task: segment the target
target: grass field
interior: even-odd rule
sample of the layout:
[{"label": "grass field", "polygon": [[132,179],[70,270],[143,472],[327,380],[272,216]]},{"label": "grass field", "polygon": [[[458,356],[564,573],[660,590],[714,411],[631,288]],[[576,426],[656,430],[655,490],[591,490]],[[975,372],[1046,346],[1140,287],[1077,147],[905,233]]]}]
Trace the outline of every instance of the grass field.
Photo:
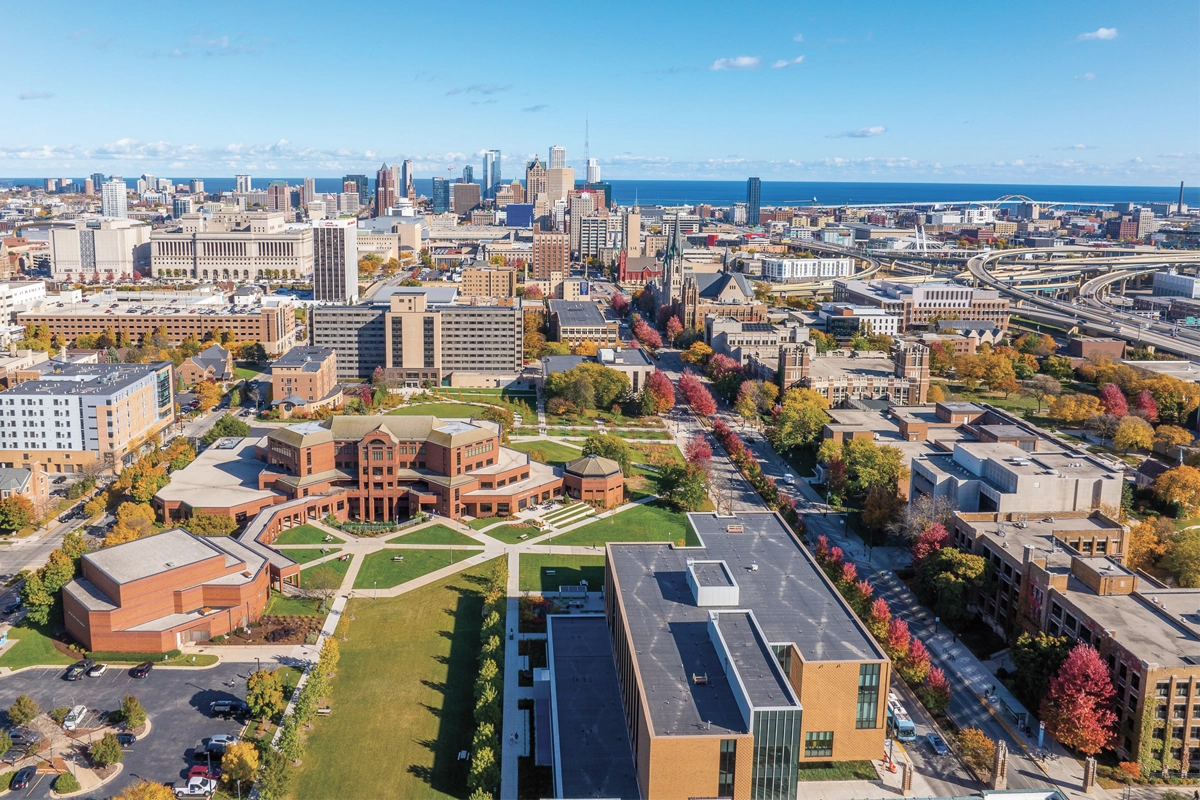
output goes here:
[{"label": "grass field", "polygon": [[321,553],[321,548],[313,547],[298,547],[294,548],[279,548],[282,553],[297,563],[304,564],[330,554],[340,552],[343,548],[333,547],[329,548],[327,553]]},{"label": "grass field", "polygon": [[324,562],[313,567],[303,568],[300,574],[301,580],[301,588],[312,588],[308,579],[314,569],[325,567],[333,569],[335,573],[344,578],[353,559],[348,559],[344,561],[337,559],[328,562]]},{"label": "grass field", "polygon": [[341,657],[331,696],[332,716],[318,720],[309,736],[303,765],[296,770],[291,797],[307,800],[339,800],[355,796],[389,800],[405,798],[466,798],[466,768],[456,758],[458,751],[471,748],[473,730],[473,684],[476,675],[483,588],[491,568],[490,561],[396,598],[352,600],[338,631],[349,639],[340,643]]},{"label": "grass field", "polygon": [[[465,549],[458,550],[384,550],[367,555],[356,577],[354,584],[354,589],[391,588],[429,573],[479,554],[479,549]],[[403,556],[404,560],[399,562],[392,560],[397,556]]]},{"label": "grass field", "polygon": [[264,614],[268,615],[289,616],[319,616],[318,607],[322,603],[319,599],[291,597],[273,590]]},{"label": "grass field", "polygon": [[468,523],[468,526],[475,530],[480,530],[491,525],[495,524],[500,521],[500,518],[496,516],[485,517],[477,518]]},{"label": "grass field", "polygon": [[345,541],[317,527],[305,524],[284,531],[280,533],[274,544],[281,545],[322,544],[326,536],[333,536],[333,542],[341,543]]},{"label": "grass field", "polygon": [[261,377],[263,373],[257,370],[251,369],[244,367],[235,367],[234,373],[237,378],[247,380],[255,380]]},{"label": "grass field", "polygon": [[871,761],[849,761],[808,765],[801,763],[798,776],[800,781],[870,780],[878,780],[879,776]]},{"label": "grass field", "polygon": [[454,403],[438,403],[435,402],[404,406],[387,412],[388,415],[412,416],[433,416],[441,418],[466,418],[480,415],[486,410],[486,406]]},{"label": "grass field", "polygon": [[440,524],[436,524],[410,533],[387,540],[390,544],[426,544],[451,545],[480,546],[479,542],[460,532]]},{"label": "grass field", "polygon": [[685,537],[690,547],[698,544],[684,515],[653,504],[647,504],[636,507],[553,538],[551,542],[555,545],[585,546],[602,544],[606,542],[673,541]]},{"label": "grass field", "polygon": [[[604,581],[604,565],[605,559],[604,555],[593,556],[559,555],[522,553],[520,557],[519,588],[523,591],[546,592],[557,592],[560,585],[579,585],[581,578],[588,581],[590,591],[598,591]],[[553,570],[554,574],[547,575],[547,570]]]},{"label": "grass field", "polygon": [[64,655],[55,649],[45,628],[37,627],[27,622],[23,622],[8,631],[9,638],[19,640],[6,652],[0,658],[0,666],[14,669],[34,665],[70,665],[76,660]]},{"label": "grass field", "polygon": [[[515,544],[540,535],[543,532],[532,526],[528,526],[504,525],[488,531],[483,534],[483,535],[492,537],[507,544]],[[523,535],[527,536],[525,540],[519,538]]]},{"label": "grass field", "polygon": [[537,450],[542,451],[548,459],[546,463],[556,466],[561,467],[566,463],[582,456],[581,450],[558,443],[549,441],[540,440],[511,443],[508,447],[527,453]]}]

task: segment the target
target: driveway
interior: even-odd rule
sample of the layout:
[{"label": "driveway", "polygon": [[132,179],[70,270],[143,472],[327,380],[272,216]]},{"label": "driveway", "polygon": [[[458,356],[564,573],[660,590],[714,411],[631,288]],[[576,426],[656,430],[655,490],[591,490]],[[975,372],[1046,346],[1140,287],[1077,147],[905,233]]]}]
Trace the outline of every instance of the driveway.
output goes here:
[{"label": "driveway", "polygon": [[[210,669],[159,668],[144,680],[131,679],[128,668],[113,668],[100,678],[84,678],[75,682],[62,681],[64,668],[36,668],[22,671],[0,679],[0,706],[7,708],[20,693],[28,693],[43,710],[83,704],[90,709],[108,711],[118,709],[125,694],[134,694],[146,708],[151,724],[151,731],[127,751],[122,772],[113,781],[87,797],[108,798],[141,779],[159,782],[180,781],[190,766],[191,750],[199,739],[217,734],[240,732],[240,723],[212,718],[208,711],[213,700],[245,697],[245,680],[254,666],[245,664],[222,664]],[[48,798],[52,782],[43,777],[32,789],[14,793],[13,797]]]}]

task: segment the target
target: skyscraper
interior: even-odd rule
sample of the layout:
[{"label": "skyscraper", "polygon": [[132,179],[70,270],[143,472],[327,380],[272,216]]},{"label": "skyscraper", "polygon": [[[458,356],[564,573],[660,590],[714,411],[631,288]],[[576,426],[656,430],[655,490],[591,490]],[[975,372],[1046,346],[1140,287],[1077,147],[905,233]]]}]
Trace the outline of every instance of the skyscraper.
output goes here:
[{"label": "skyscraper", "polygon": [[98,190],[101,188],[106,181],[106,179],[103,173],[92,173],[91,178],[94,187]]},{"label": "skyscraper", "polygon": [[414,178],[413,173],[413,163],[411,159],[404,159],[401,171],[401,182],[398,188],[399,193],[407,197],[412,190]]},{"label": "skyscraper", "polygon": [[746,223],[750,226],[759,226],[760,219],[761,180],[757,177],[750,177],[747,183],[747,202]]},{"label": "skyscraper", "polygon": [[252,188],[251,183],[251,176],[247,174],[240,174],[235,176],[235,191],[238,193],[246,193],[250,192]]},{"label": "skyscraper", "polygon": [[313,223],[313,298],[318,302],[353,304],[358,300],[357,247],[357,219],[338,219],[334,220],[320,220]]},{"label": "skyscraper", "polygon": [[204,181],[199,179],[191,179],[189,183],[189,190],[192,195],[200,195],[204,194]]},{"label": "skyscraper", "polygon": [[593,158],[589,158],[587,164],[587,183],[600,183],[600,162]]},{"label": "skyscraper", "polygon": [[559,146],[552,146],[549,151],[549,169],[562,169],[566,168],[566,152],[565,147]]},{"label": "skyscraper", "polygon": [[360,205],[366,205],[369,201],[370,197],[369,182],[366,175],[358,174],[353,175],[346,175],[343,179],[343,183],[350,182],[354,183],[358,192]]},{"label": "skyscraper", "polygon": [[450,207],[450,184],[446,178],[435,176],[432,180],[432,203],[433,213],[438,214],[447,212]]},{"label": "skyscraper", "polygon": [[111,180],[104,182],[102,190],[102,216],[116,218],[128,218],[127,191],[126,184],[122,178],[115,176]]},{"label": "skyscraper", "polygon": [[304,178],[301,199],[301,204],[306,207],[315,199],[315,178]]},{"label": "skyscraper", "polygon": [[95,195],[95,185],[90,177],[84,180],[84,184],[83,193],[86,195]]},{"label": "skyscraper", "polygon": [[396,190],[394,182],[394,172],[385,162],[377,172],[376,183],[375,202],[372,215],[376,217],[385,216],[386,210],[395,205],[396,195]]},{"label": "skyscraper", "polygon": [[533,161],[528,163],[526,171],[525,199],[532,203],[536,198],[538,194],[545,195],[547,190],[546,177],[546,168],[536,156]]},{"label": "skyscraper", "polygon": [[[461,183],[474,183],[473,172],[473,167],[470,165],[465,165],[462,172]],[[484,185],[486,186],[486,181]]]},{"label": "skyscraper", "polygon": [[275,180],[269,183],[267,190],[267,208],[271,211],[288,211],[290,208],[290,188],[285,181]]},{"label": "skyscraper", "polygon": [[495,199],[496,192],[501,182],[501,152],[497,150],[486,150],[483,156],[482,188],[484,199]]}]

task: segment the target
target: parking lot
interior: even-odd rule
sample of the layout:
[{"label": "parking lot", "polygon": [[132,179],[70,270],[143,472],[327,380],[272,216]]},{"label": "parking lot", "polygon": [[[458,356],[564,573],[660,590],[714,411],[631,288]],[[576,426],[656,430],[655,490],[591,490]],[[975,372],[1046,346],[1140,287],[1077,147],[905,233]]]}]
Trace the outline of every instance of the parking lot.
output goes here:
[{"label": "parking lot", "polygon": [[[0,679],[0,707],[8,708],[20,693],[28,693],[44,711],[83,704],[90,710],[109,711],[117,709],[126,693],[135,695],[145,707],[151,723],[151,731],[126,752],[123,771],[113,780],[94,793],[95,798],[113,797],[125,787],[142,779],[159,782],[182,781],[191,763],[192,749],[200,739],[218,734],[232,734],[240,731],[240,722],[212,718],[209,710],[212,702],[223,699],[244,699],[246,678],[255,666],[245,664],[222,664],[209,669],[158,668],[145,680],[132,679],[128,667],[112,668],[103,676],[70,682],[63,680],[64,668],[38,668],[26,670]],[[48,776],[41,776],[29,789],[12,793],[14,797],[48,798],[52,782]]]}]

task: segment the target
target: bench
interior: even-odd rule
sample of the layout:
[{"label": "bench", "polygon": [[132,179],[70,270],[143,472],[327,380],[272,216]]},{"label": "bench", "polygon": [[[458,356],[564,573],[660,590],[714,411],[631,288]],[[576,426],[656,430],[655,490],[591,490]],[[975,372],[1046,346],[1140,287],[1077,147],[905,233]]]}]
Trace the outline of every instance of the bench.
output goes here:
[{"label": "bench", "polygon": [[404,560],[404,556],[400,555],[402,556],[394,556],[392,559],[393,562],[403,562]]},{"label": "bench", "polygon": [[331,715],[332,709],[328,707],[317,708],[317,715],[323,717]]}]

